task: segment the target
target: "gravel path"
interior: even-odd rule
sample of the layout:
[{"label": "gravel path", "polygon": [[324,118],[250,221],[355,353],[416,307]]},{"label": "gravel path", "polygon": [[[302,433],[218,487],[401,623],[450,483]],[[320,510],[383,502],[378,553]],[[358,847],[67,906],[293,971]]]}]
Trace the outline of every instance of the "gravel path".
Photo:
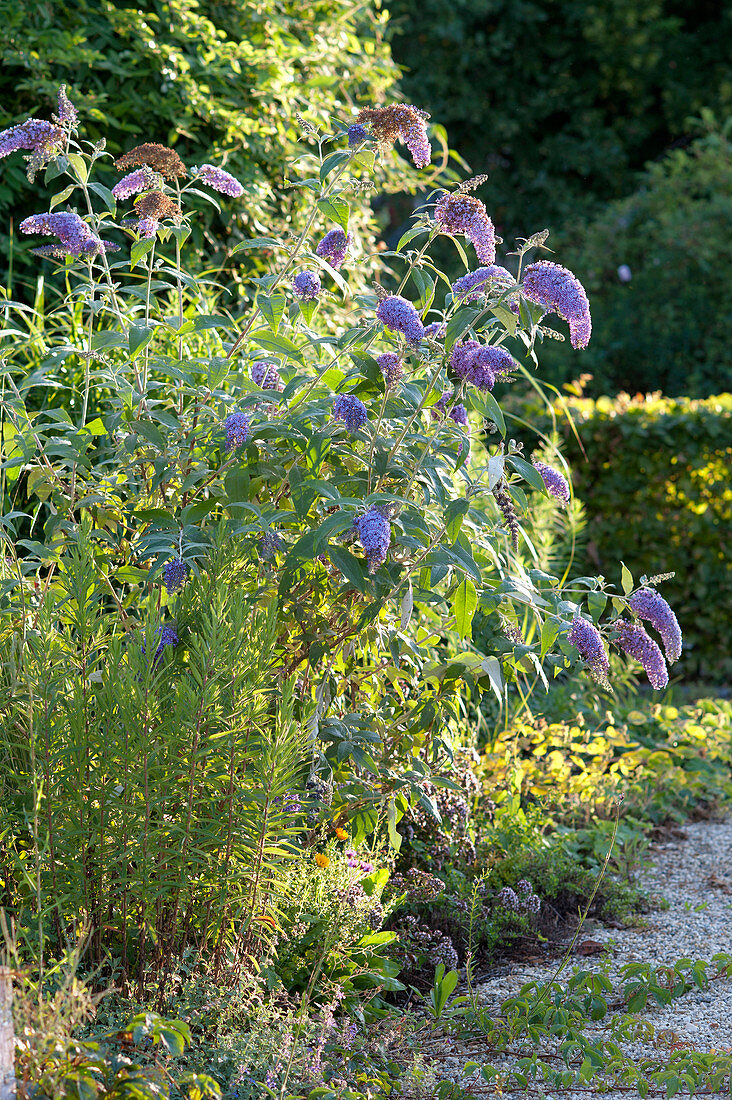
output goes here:
[{"label": "gravel path", "polygon": [[[710,960],[716,952],[732,953],[732,822],[698,822],[674,831],[676,836],[651,848],[642,881],[656,906],[646,916],[642,927],[627,929],[610,928],[590,921],[581,932],[574,953],[560,979],[564,983],[574,969],[599,970],[604,967],[589,952],[611,952],[609,978],[618,979],[620,967],[632,962],[645,962],[655,966],[675,963],[681,958]],[[712,981],[706,990],[694,990],[666,1006],[649,1005],[639,1016],[654,1023],[654,1040],[619,1042],[623,1050],[635,1060],[682,1048],[703,1052],[732,1052],[732,978]],[[466,1042],[437,1035],[424,1047],[426,1058],[441,1077],[459,1081],[466,1060],[498,1064],[502,1061],[477,1041]],[[479,998],[497,1014],[501,1000],[518,992],[523,983],[550,979],[559,963],[551,965],[508,964],[501,976],[479,983]],[[602,1093],[609,1100],[625,1100],[636,1092],[614,1090]],[[588,1096],[588,1092],[562,1091],[563,1100]],[[503,1096],[519,1096],[519,1092],[505,1092]],[[547,1091],[548,1100],[557,1094]]]}]

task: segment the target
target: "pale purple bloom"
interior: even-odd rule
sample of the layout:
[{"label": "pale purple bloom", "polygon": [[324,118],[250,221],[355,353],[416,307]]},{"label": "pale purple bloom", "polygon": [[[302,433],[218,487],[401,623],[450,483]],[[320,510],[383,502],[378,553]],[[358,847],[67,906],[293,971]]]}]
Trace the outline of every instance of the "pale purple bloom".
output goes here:
[{"label": "pale purple bloom", "polygon": [[138,233],[141,239],[152,239],[156,236],[159,225],[159,220],[153,217],[144,216],[139,218],[136,227]]},{"label": "pale purple bloom", "polygon": [[641,663],[653,688],[658,690],[667,686],[669,678],[666,664],[660,649],[656,643],[639,624],[619,620],[615,625],[618,632],[618,643],[624,652]]},{"label": "pale purple bloom", "polygon": [[466,379],[475,352],[479,349],[480,345],[477,341],[471,339],[464,341],[455,343],[451,351],[450,364],[455,373],[462,379]]},{"label": "pale purple bloom", "polygon": [[351,240],[351,233],[345,233],[341,228],[334,228],[325,234],[316,247],[316,253],[320,258],[325,259],[334,269],[339,269],[343,263]]},{"label": "pale purple bloom", "polygon": [[577,615],[572,621],[571,628],[568,634],[568,642],[576,647],[587,663],[593,678],[604,686],[609,686],[609,660],[599,631],[593,623]]},{"label": "pale purple bloom", "polygon": [[518,911],[519,905],[518,897],[512,888],[505,886],[495,895],[495,901],[503,908],[513,911]]},{"label": "pale purple bloom", "polygon": [[[453,296],[457,301],[470,302],[488,294],[500,294],[516,282],[508,270],[498,265],[493,264],[488,266],[480,267],[457,279],[452,285]],[[511,301],[511,307],[518,310],[517,303]]]},{"label": "pale purple bloom", "polygon": [[360,861],[355,850],[351,849],[346,849],[344,853],[347,865],[350,868],[358,868],[360,865]]},{"label": "pale purple bloom", "polygon": [[460,193],[447,194],[437,205],[435,211],[435,221],[446,234],[463,234],[473,243],[477,256],[484,264],[491,265],[495,263],[495,248],[496,244],[494,227],[483,203],[473,196]]},{"label": "pale purple bloom", "polygon": [[[260,558],[267,561],[271,560],[275,557],[276,553],[282,550],[284,546],[284,541],[277,531],[268,530],[260,540],[258,544],[259,554]],[[297,807],[299,810],[299,802]]]},{"label": "pale purple bloom", "polygon": [[293,292],[299,300],[316,300],[321,290],[320,276],[316,273],[308,270],[303,270],[295,275],[292,281],[292,286]]},{"label": "pale purple bloom", "polygon": [[240,197],[244,192],[244,187],[235,177],[221,168],[210,164],[204,164],[191,171],[203,182],[219,192],[234,198]]},{"label": "pale purple bloom", "polygon": [[409,343],[416,346],[424,336],[424,327],[414,305],[399,295],[389,295],[379,303],[376,312],[377,318],[390,330],[400,332]]},{"label": "pale purple bloom", "polygon": [[226,434],[227,443],[226,450],[228,451],[247,443],[249,437],[250,423],[249,417],[244,413],[240,411],[235,411],[227,416],[224,422],[224,427]]},{"label": "pale purple bloom", "polygon": [[175,646],[179,644],[179,638],[175,630],[171,627],[165,626],[161,626],[156,629],[156,635],[159,635],[159,641],[155,651],[153,664],[157,664],[161,657],[166,646]]},{"label": "pale purple bloom", "polygon": [[373,862],[369,861],[360,861],[360,870],[365,874],[369,874],[374,871],[374,866]]},{"label": "pale purple bloom", "polygon": [[332,412],[334,419],[344,421],[346,427],[349,432],[354,433],[364,425],[368,419],[368,413],[366,407],[362,401],[350,393],[337,396],[334,402]]},{"label": "pale purple bloom", "polygon": [[124,176],[112,189],[112,193],[117,200],[121,201],[133,195],[149,189],[157,189],[162,182],[162,177],[147,166],[143,166]]},{"label": "pale purple bloom", "polygon": [[500,346],[482,345],[472,339],[454,344],[450,361],[452,368],[459,377],[466,380],[481,390],[491,390],[496,381],[506,379],[516,367],[516,363],[507,351]]},{"label": "pale purple bloom", "polygon": [[[454,393],[450,390],[445,390],[433,408],[433,419],[445,416],[450,402],[454,398]],[[463,404],[455,404],[447,414],[457,425],[466,428],[469,426],[467,411]]]},{"label": "pale purple bloom", "polygon": [[424,327],[424,336],[435,340],[443,338],[445,336],[447,326],[445,321],[434,321]]},{"label": "pale purple bloom", "polygon": [[402,129],[402,138],[410,152],[415,166],[419,169],[429,166],[432,155],[424,118],[420,117]]},{"label": "pale purple bloom", "polygon": [[680,658],[682,648],[682,633],[675,615],[666,600],[656,590],[649,588],[640,588],[629,600],[629,606],[638,616],[649,621],[661,636],[668,661],[671,665]]},{"label": "pale purple bloom", "polygon": [[354,529],[367,557],[369,573],[374,573],[386,559],[391,540],[391,529],[390,522],[377,506],[372,505],[364,515],[356,517],[354,521]]},{"label": "pale purple bloom", "polygon": [[78,121],[78,111],[69,99],[66,93],[66,85],[60,85],[58,93],[58,120],[63,124],[67,125],[72,129],[76,128]]},{"label": "pale purple bloom", "polygon": [[191,568],[180,558],[175,558],[166,562],[163,571],[163,583],[169,594],[181,589],[187,578]]},{"label": "pale purple bloom", "polygon": [[32,215],[22,221],[19,228],[25,234],[35,233],[56,236],[64,247],[68,254],[76,256],[82,255],[90,256],[105,250],[105,245],[93,232],[80,216],[71,212],[58,212]]},{"label": "pale purple bloom", "polygon": [[262,389],[282,391],[284,386],[276,364],[267,360],[258,360],[251,365],[250,372],[250,376],[253,382]]},{"label": "pale purple bloom", "polygon": [[549,312],[555,312],[569,324],[571,344],[576,348],[586,348],[591,334],[591,320],[589,302],[583,287],[574,274],[564,267],[550,261],[543,260],[526,266],[522,290],[525,297],[530,301],[543,307]]},{"label": "pale purple bloom", "polygon": [[564,504],[568,503],[570,498],[570,486],[563,474],[552,466],[536,460],[533,464],[541,476],[548,493]]},{"label": "pale purple bloom", "polygon": [[63,130],[58,126],[45,120],[31,118],[22,123],[0,132],[0,159],[20,149],[29,150],[48,158],[60,150],[64,140]]},{"label": "pale purple bloom", "polygon": [[385,352],[377,357],[377,362],[385,380],[387,386],[393,385],[401,379],[403,375],[403,361],[396,353],[390,352]]},{"label": "pale purple bloom", "polygon": [[366,127],[358,123],[349,126],[347,131],[349,147],[354,147],[369,139],[371,136]]}]

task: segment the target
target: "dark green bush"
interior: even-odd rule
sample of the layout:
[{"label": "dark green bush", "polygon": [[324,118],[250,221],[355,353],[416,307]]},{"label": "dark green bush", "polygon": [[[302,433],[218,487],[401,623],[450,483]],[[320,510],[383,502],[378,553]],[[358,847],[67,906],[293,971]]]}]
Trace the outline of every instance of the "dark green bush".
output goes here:
[{"label": "dark green bush", "polygon": [[727,393],[701,401],[662,398],[658,395],[633,398],[621,393],[617,398],[570,398],[566,402],[582,442],[582,453],[570,425],[557,405],[558,425],[564,440],[564,454],[572,465],[574,489],[587,510],[587,569],[604,572],[608,581],[619,584],[616,561],[623,560],[638,581],[640,576],[675,571],[675,577],[662,585],[662,593],[675,610],[684,635],[684,649],[680,663],[672,668],[686,677],[711,682],[729,682],[732,671],[732,656],[726,643],[732,606],[732,569],[725,537],[732,521],[732,491],[728,480],[732,455],[732,394]]},{"label": "dark green bush", "polygon": [[503,0],[389,0],[394,58],[409,69],[401,84],[407,96],[439,118],[474,171],[491,173],[481,195],[508,237],[528,223],[532,230],[564,223],[632,190],[635,171],[688,133],[687,117],[708,106],[723,116],[732,105],[732,89],[725,60],[730,51],[730,14],[709,0],[693,5],[677,0],[611,0],[601,5],[582,0],[530,0],[522,4]]},{"label": "dark green bush", "polygon": [[[573,226],[562,233],[561,255],[583,281],[591,301],[594,332],[588,348],[583,355],[583,367],[593,375],[592,394],[660,391],[671,396],[706,397],[729,387],[732,382],[732,358],[729,347],[729,330],[732,317],[729,294],[732,264],[728,243],[732,235],[732,119],[721,129],[708,117],[708,131],[687,150],[677,150],[648,168],[637,192],[611,205],[589,226]],[[545,356],[557,381],[568,381],[568,358],[564,345],[552,345]],[[617,271],[624,264],[630,269],[630,281],[622,282]]]},{"label": "dark green bush", "polygon": [[[174,145],[187,164],[221,160],[226,153],[226,166],[246,186],[241,215],[219,214],[212,204],[199,219],[190,244],[204,247],[214,266],[225,261],[227,252],[239,239],[264,234],[282,238],[299,218],[311,192],[284,185],[300,133],[295,112],[320,125],[331,112],[346,120],[353,106],[380,100],[399,75],[383,37],[386,18],[372,4],[354,5],[348,0],[314,0],[306,6],[296,0],[259,0],[255,3],[180,0],[44,2],[0,0],[0,12],[4,33],[0,48],[0,99],[3,128],[29,117],[49,117],[55,106],[58,85],[65,82],[93,141],[103,137],[114,156],[144,140]],[[0,252],[5,260],[11,247],[7,232],[11,213],[16,226],[22,217],[42,208],[26,179],[20,157],[4,162],[0,190]],[[367,202],[362,202],[364,222],[358,230],[366,253],[374,249]],[[22,275],[26,269],[15,238],[14,266]],[[412,170],[400,159],[400,190]]]}]

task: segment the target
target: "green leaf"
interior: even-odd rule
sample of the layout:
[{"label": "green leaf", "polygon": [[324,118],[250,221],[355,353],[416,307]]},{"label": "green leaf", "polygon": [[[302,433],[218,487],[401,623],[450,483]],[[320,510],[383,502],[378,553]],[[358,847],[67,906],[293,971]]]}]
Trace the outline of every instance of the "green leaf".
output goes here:
[{"label": "green leaf", "polygon": [[559,626],[554,622],[546,618],[542,624],[541,634],[540,655],[542,660],[553,644],[559,633]]},{"label": "green leaf", "polygon": [[332,153],[325,157],[321,166],[319,174],[321,182],[324,182],[329,174],[347,160],[351,154],[345,150],[340,150]]},{"label": "green leaf", "polygon": [[387,814],[387,820],[389,841],[392,848],[395,852],[399,852],[402,842],[402,837],[397,831],[396,827],[397,821],[395,800],[393,798],[389,800]]},{"label": "green leaf", "polygon": [[633,576],[631,572],[621,560],[621,565],[622,569],[621,574],[621,582],[624,594],[627,596],[632,590],[634,586]]},{"label": "green leaf", "polygon": [[342,199],[336,196],[319,199],[317,203],[318,207],[325,217],[335,221],[346,233],[348,230],[350,208],[348,203]]},{"label": "green leaf", "polygon": [[57,206],[68,198],[75,189],[76,185],[72,184],[68,186],[61,192],[53,196],[50,202],[49,209],[51,212]]},{"label": "green leaf", "polygon": [[533,487],[546,495],[546,487],[540,473],[531,463],[516,455],[508,455],[507,460],[522,477]]},{"label": "green leaf", "polygon": [[485,417],[495,423],[501,435],[505,438],[506,432],[506,428],[504,416],[495,398],[490,393],[486,392],[479,393],[475,391],[470,393],[470,401],[474,409],[479,412]]},{"label": "green leaf", "polygon": [[353,585],[362,593],[367,590],[367,580],[368,576],[366,568],[362,560],[358,558],[343,547],[330,545],[327,550],[328,556],[333,563]]},{"label": "green leaf", "polygon": [[86,183],[88,176],[88,169],[86,161],[79,154],[71,153],[67,153],[66,157],[69,163],[72,167],[81,183]]},{"label": "green leaf", "polygon": [[259,248],[285,248],[277,239],[269,237],[256,237],[238,243],[231,251],[230,256],[242,251],[247,251]]},{"label": "green leaf", "polygon": [[414,601],[412,583],[410,578],[408,585],[407,591],[405,592],[401,602],[400,617],[400,628],[403,632],[409,624],[413,611]]},{"label": "green leaf", "polygon": [[416,227],[408,230],[402,235],[396,247],[396,251],[400,252],[404,245],[408,243],[416,237],[428,233],[429,231],[427,227]]},{"label": "green leaf", "polygon": [[481,668],[488,676],[493,690],[496,695],[499,702],[502,702],[503,696],[504,681],[501,664],[498,658],[494,656],[486,656],[481,663]]},{"label": "green leaf", "polygon": [[449,544],[452,545],[457,539],[464,519],[470,507],[470,502],[464,498],[458,498],[450,501],[446,508],[444,517],[446,529],[446,534]]},{"label": "green leaf", "polygon": [[249,500],[250,482],[250,476],[246,467],[241,467],[230,471],[225,478],[224,485],[226,493],[230,506],[240,504]]},{"label": "green leaf", "polygon": [[145,326],[132,326],[129,331],[128,338],[128,344],[130,353],[130,357],[134,360],[140,352],[145,348],[152,338],[153,334],[153,329]]},{"label": "green leaf", "polygon": [[130,267],[134,268],[138,262],[154,248],[155,244],[155,239],[143,239],[134,242],[131,247],[130,252]]},{"label": "green leaf", "polygon": [[166,450],[166,440],[162,433],[154,424],[149,421],[132,421],[129,427],[162,452]]},{"label": "green leaf", "polygon": [[275,334],[278,332],[279,326],[287,304],[284,293],[278,291],[271,296],[261,295],[257,295],[257,304],[262,314],[265,318],[270,328]]},{"label": "green leaf", "polygon": [[110,189],[99,183],[90,183],[88,187],[104,201],[108,211],[113,214],[116,209],[116,198]]},{"label": "green leaf", "polygon": [[[307,299],[298,302],[299,311],[303,318],[307,326],[310,326],[313,317],[319,306],[319,301],[312,299]],[[328,385],[332,384],[326,381],[327,375],[334,372],[328,371],[322,380]]]},{"label": "green leaf", "polygon": [[275,334],[271,333],[266,330],[257,330],[251,334],[250,338],[254,343],[268,351],[290,358],[303,362],[302,351],[288,338],[280,334]]},{"label": "green leaf", "polygon": [[464,577],[458,586],[453,601],[453,609],[456,621],[456,627],[461,638],[467,637],[471,629],[473,617],[478,603],[478,599],[475,585],[468,577]]}]

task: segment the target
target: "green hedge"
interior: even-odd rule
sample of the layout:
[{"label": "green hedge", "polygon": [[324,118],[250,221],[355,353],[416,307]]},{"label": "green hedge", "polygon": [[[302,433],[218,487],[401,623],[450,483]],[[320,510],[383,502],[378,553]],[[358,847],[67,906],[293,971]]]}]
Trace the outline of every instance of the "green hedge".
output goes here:
[{"label": "green hedge", "polygon": [[619,561],[624,561],[635,577],[675,571],[675,577],[662,585],[662,593],[675,610],[684,634],[684,652],[681,662],[673,668],[687,678],[719,683],[732,682],[732,652],[728,644],[732,602],[732,559],[727,548],[732,521],[732,490],[729,473],[732,463],[732,394],[727,393],[704,400],[669,399],[654,395],[632,399],[623,393],[614,398],[569,398],[566,402],[584,448],[586,459],[559,404],[555,408],[562,449],[572,467],[574,491],[587,508],[587,573],[603,572],[607,580],[619,585]]}]

